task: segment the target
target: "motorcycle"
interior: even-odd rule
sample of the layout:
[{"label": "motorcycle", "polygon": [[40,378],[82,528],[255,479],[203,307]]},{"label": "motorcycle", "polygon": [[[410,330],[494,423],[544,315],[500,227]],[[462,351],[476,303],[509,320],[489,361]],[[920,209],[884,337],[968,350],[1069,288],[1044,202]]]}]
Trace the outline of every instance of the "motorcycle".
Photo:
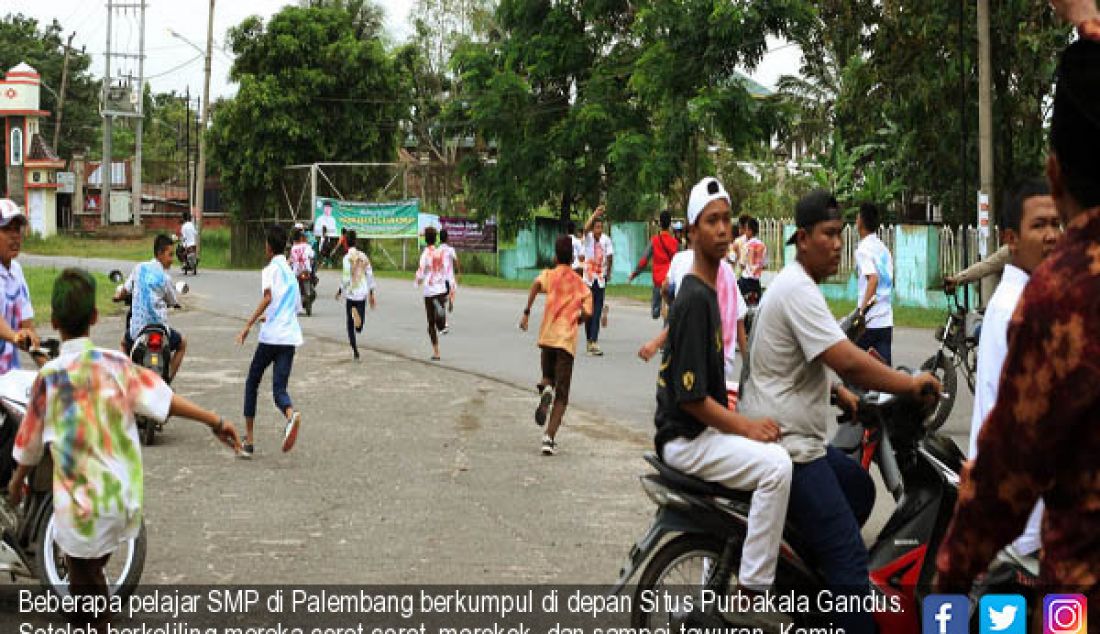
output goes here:
[{"label": "motorcycle", "polygon": [[[12,579],[36,579],[47,589],[61,596],[68,596],[68,573],[64,557],[55,542],[56,529],[53,510],[53,462],[48,449],[26,482],[23,502],[17,507],[12,506],[5,495],[0,495],[0,572],[9,573]],[[19,426],[26,412],[31,389],[37,373],[29,370],[12,370],[0,377],[0,438],[1,454],[0,484],[6,492],[14,467],[11,449]],[[128,597],[136,587],[143,571],[147,545],[146,529],[143,523],[137,536],[123,543],[110,559],[105,571],[110,594]],[[29,351],[38,359],[58,357],[60,343],[55,340],[43,340],[40,349]]]},{"label": "motorcycle", "polygon": [[312,306],[317,297],[316,288],[317,279],[313,273],[309,271],[304,271],[297,276],[303,309],[308,317],[312,315]]},{"label": "motorcycle", "polygon": [[942,426],[950,414],[957,391],[957,373],[961,371],[971,392],[974,392],[977,368],[977,351],[982,321],[982,315],[976,312],[965,310],[955,292],[947,295],[949,302],[949,311],[945,325],[937,329],[935,337],[940,343],[940,347],[933,355],[923,362],[920,369],[932,373],[941,383],[947,396],[939,402],[933,414],[937,426]]},{"label": "motorcycle", "polygon": [[[167,383],[171,383],[170,374],[172,352],[169,344],[170,338],[170,330],[162,324],[149,324],[142,329],[134,340],[128,353],[132,362],[155,372]],[[148,447],[154,444],[156,434],[163,431],[165,422],[138,416],[137,421],[141,442]],[[116,290],[114,301],[123,301],[129,308],[132,304],[132,296],[120,285]],[[184,282],[176,282],[176,294],[186,294],[190,287]],[[117,284],[123,280],[120,270],[110,271],[109,278]],[[170,308],[181,308],[178,304]],[[129,326],[129,315],[125,323]]]},{"label": "motorcycle", "polygon": [[197,268],[198,264],[197,247],[193,246],[189,247],[184,247],[182,242],[177,242],[176,252],[176,256],[181,266],[182,271],[185,277],[189,272],[197,276]]},{"label": "motorcycle", "polygon": [[[869,392],[861,394],[856,419],[844,415],[829,443],[853,457],[865,470],[875,463],[896,506],[869,549],[870,584],[875,602],[890,608],[873,614],[880,631],[900,634],[919,633],[920,605],[933,577],[935,556],[954,510],[964,455],[954,442],[939,431],[937,420],[908,398]],[[752,492],[734,490],[681,473],[665,464],[655,453],[646,453],[645,460],[656,470],[641,477],[642,488],[658,509],[648,532],[634,544],[611,592],[618,595],[641,568],[632,604],[631,625],[636,628],[712,627],[736,624],[736,613],[718,611],[722,602],[712,602],[707,610],[698,609],[704,596],[725,597],[736,591],[742,544],[746,535]],[[792,615],[798,627],[829,627],[830,615],[814,611],[818,591],[827,587],[823,572],[817,567],[798,529],[789,523],[784,528],[777,569],[775,594],[808,597],[809,610]],[[1027,584],[1027,568],[1018,561],[1004,560],[997,576],[991,571],[983,585],[975,586],[975,594]],[[690,608],[685,601],[665,612],[650,609],[654,593],[680,594],[689,587],[694,597]],[[848,315],[840,324],[850,338],[858,338],[865,323],[865,309]]]}]

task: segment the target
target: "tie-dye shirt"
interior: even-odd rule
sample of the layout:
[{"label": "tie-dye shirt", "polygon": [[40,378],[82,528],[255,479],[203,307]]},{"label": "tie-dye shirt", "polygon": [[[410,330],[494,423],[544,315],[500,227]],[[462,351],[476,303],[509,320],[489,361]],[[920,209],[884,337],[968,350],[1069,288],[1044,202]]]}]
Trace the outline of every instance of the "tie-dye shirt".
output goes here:
[{"label": "tie-dye shirt", "polygon": [[425,248],[421,256],[416,278],[417,283],[424,284],[423,293],[425,297],[435,297],[447,292],[446,284],[445,255],[441,248],[432,245]]},{"label": "tie-dye shirt", "polygon": [[312,271],[312,265],[315,254],[313,248],[306,242],[299,242],[292,246],[290,252],[290,264],[292,273],[299,274]]},{"label": "tie-dye shirt", "polygon": [[163,421],[168,416],[173,393],[157,374],[134,364],[118,352],[95,348],[88,338],[64,341],[59,357],[44,365],[32,388],[28,408],[17,435],[12,455],[19,464],[38,465],[48,444],[53,465],[53,501],[57,528],[56,539],[62,551],[76,558],[96,558],[115,551],[121,542],[136,536],[141,525],[143,500],[143,466],[135,415],[140,415]]},{"label": "tie-dye shirt", "polygon": [[[30,300],[28,287],[18,261],[12,260],[9,269],[0,264],[0,282],[3,291],[0,297],[0,313],[7,324],[14,330],[18,330],[23,322],[34,318],[34,311]],[[20,366],[16,347],[8,342],[0,341],[0,375]]]},{"label": "tie-dye shirt", "polygon": [[169,307],[177,304],[178,300],[173,282],[161,263],[154,259],[136,266],[124,286],[132,295],[131,319],[129,334],[135,341],[145,327],[152,324],[169,326],[168,315]]},{"label": "tie-dye shirt", "polygon": [[766,244],[758,238],[754,237],[750,239],[747,239],[742,248],[742,258],[740,262],[742,266],[741,277],[746,278],[759,280],[766,266],[767,252]]},{"label": "tie-dye shirt", "polygon": [[893,326],[891,299],[893,284],[893,260],[889,250],[876,234],[871,233],[859,242],[855,254],[858,278],[857,284],[859,301],[862,302],[866,292],[868,275],[874,274],[879,277],[875,295],[876,300],[866,317],[868,328],[885,328]]},{"label": "tie-dye shirt", "polygon": [[575,356],[578,326],[577,318],[581,310],[590,315],[593,310],[591,290],[575,272],[567,265],[560,265],[555,268],[544,270],[538,278],[542,291],[547,294],[542,323],[539,331],[538,346],[561,349]]},{"label": "tie-dye shirt", "polygon": [[260,343],[271,345],[283,345],[300,346],[303,342],[302,331],[297,317],[301,299],[298,282],[283,255],[276,255],[262,271],[262,292],[271,291],[271,301],[265,313],[265,320],[261,328],[258,339]]},{"label": "tie-dye shirt", "polygon": [[353,246],[343,258],[342,286],[347,300],[360,301],[367,299],[371,291],[375,288],[375,284],[372,267],[368,257]]}]

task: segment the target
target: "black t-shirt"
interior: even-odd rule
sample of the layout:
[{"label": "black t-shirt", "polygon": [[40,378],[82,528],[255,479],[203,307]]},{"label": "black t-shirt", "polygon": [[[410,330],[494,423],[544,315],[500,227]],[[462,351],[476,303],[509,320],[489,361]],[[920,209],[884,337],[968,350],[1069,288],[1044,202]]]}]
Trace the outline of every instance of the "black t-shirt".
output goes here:
[{"label": "black t-shirt", "polygon": [[669,317],[669,332],[658,377],[655,446],[660,456],[666,442],[678,437],[693,439],[705,429],[705,425],[681,409],[681,403],[697,401],[709,396],[724,407],[728,407],[727,392],[725,381],[722,328],[716,291],[691,274],[685,276],[677,293]]}]

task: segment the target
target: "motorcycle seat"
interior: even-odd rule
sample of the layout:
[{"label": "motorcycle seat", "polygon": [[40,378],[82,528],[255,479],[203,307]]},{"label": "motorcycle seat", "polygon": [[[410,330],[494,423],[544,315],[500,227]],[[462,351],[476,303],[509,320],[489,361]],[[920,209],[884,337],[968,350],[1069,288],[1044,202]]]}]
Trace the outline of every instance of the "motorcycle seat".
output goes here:
[{"label": "motorcycle seat", "polygon": [[656,469],[661,478],[673,487],[681,491],[703,495],[721,497],[749,504],[752,496],[752,491],[734,490],[716,483],[706,481],[684,473],[666,464],[653,452],[647,452],[644,456],[645,460]]}]

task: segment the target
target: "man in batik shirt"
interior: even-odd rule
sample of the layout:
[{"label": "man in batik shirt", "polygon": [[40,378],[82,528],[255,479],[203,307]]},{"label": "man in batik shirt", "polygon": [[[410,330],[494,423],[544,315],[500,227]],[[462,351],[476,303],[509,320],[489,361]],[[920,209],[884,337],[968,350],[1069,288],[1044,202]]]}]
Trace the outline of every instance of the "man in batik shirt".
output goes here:
[{"label": "man in batik shirt", "polygon": [[966,593],[975,577],[984,572],[994,555],[1021,533],[1035,502],[1041,498],[1046,506],[1042,532],[1041,577],[1047,592],[1083,593],[1094,607],[1100,600],[1100,392],[1100,228],[1100,72],[1100,42],[1078,40],[1064,52],[1061,62],[1051,127],[1052,152],[1046,165],[1051,191],[1067,231],[1052,255],[1035,269],[1008,329],[1008,348],[995,405],[979,434],[977,458],[964,469],[955,516],[936,560],[941,590]]}]

